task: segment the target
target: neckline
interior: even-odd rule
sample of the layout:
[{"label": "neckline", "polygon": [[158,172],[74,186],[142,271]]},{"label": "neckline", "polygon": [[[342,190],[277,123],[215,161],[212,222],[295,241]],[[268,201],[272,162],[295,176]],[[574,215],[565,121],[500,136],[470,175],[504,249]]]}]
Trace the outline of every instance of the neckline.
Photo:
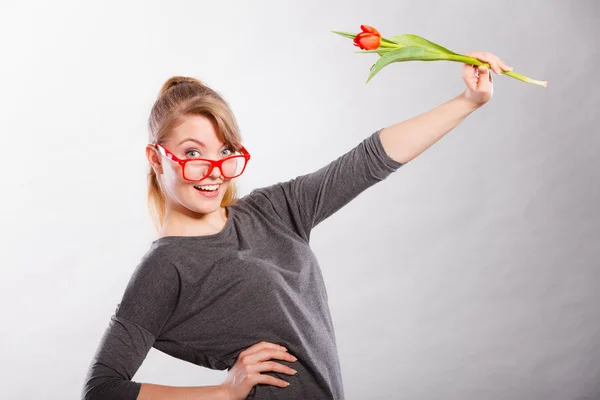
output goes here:
[{"label": "neckline", "polygon": [[232,206],[227,206],[226,209],[227,215],[227,219],[225,224],[221,231],[210,235],[174,235],[164,236],[157,239],[151,242],[151,246],[152,245],[162,242],[174,241],[183,240],[202,240],[200,241],[209,240],[217,240],[225,237],[230,230],[233,223],[234,210]]}]

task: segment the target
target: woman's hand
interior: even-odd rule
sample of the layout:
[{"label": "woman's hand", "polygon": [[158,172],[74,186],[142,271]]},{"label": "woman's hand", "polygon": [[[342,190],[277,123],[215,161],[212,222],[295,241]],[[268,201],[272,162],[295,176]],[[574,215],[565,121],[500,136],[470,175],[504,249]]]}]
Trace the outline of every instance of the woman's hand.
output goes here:
[{"label": "woman's hand", "polygon": [[[493,94],[493,85],[491,71],[484,65],[476,66],[469,64],[463,64],[462,72],[462,76],[467,88],[464,93],[465,98],[472,102],[477,108],[488,102],[491,98]],[[512,70],[512,68],[506,64],[497,56],[488,52],[467,52],[465,55],[475,58],[483,62],[487,62],[493,71],[498,74]]]},{"label": "woman's hand", "polygon": [[260,372],[273,371],[293,375],[297,372],[283,364],[267,360],[274,358],[292,362],[296,361],[295,357],[288,353],[286,348],[277,344],[263,341],[256,344],[246,349],[240,353],[234,365],[228,372],[226,379],[221,385],[226,393],[228,398],[232,400],[241,400],[246,399],[253,386],[257,384],[268,384],[284,388],[288,386],[287,382],[269,375],[264,375]]}]

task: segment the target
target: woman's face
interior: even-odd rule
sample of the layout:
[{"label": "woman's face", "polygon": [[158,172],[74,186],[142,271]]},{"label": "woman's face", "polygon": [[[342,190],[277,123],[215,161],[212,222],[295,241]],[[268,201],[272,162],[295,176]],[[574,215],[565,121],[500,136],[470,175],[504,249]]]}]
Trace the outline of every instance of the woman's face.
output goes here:
[{"label": "woman's face", "polygon": [[[179,208],[183,207],[182,211],[190,210],[196,213],[205,214],[219,211],[222,199],[228,187],[230,181],[222,176],[220,169],[215,167],[207,177],[199,181],[192,182],[184,179],[182,173],[182,165],[160,154],[157,150],[148,145],[147,150],[148,159],[154,167],[167,197],[167,206]],[[173,129],[168,138],[161,144],[178,158],[182,160],[192,158],[205,158],[213,160],[219,160],[234,154],[233,150],[218,139],[214,122],[202,115],[186,116],[182,124]],[[218,185],[217,192],[201,191],[197,186]],[[186,166],[186,178],[188,175],[188,171]]]}]

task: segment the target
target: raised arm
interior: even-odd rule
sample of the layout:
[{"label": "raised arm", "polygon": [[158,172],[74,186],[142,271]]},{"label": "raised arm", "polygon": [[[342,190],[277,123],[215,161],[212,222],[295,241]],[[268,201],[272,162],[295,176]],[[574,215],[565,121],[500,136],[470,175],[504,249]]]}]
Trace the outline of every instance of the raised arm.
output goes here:
[{"label": "raised arm", "polygon": [[493,84],[492,71],[498,74],[512,69],[502,59],[490,52],[467,52],[466,54],[490,65],[490,69],[482,65],[478,66],[463,63],[462,70],[462,78],[466,86],[463,93],[424,113],[412,118],[383,129],[381,135],[381,139],[387,153],[394,159],[402,163],[406,163],[416,157],[431,146],[463,121],[467,116],[487,103],[493,97]]},{"label": "raised arm", "polygon": [[386,152],[395,160],[404,164],[410,161],[430,147],[459,124],[471,113],[479,108],[466,98],[464,93],[461,94],[426,112],[410,119],[403,121],[381,130],[381,141]]},{"label": "raised arm", "polygon": [[249,202],[262,209],[264,213],[276,214],[305,240],[309,240],[310,233],[313,228],[352,200],[369,187],[383,180],[403,164],[390,157],[383,148],[379,135],[381,131],[377,131],[366,138],[355,147],[346,153],[316,171],[289,180],[265,187],[254,189],[246,198]]}]

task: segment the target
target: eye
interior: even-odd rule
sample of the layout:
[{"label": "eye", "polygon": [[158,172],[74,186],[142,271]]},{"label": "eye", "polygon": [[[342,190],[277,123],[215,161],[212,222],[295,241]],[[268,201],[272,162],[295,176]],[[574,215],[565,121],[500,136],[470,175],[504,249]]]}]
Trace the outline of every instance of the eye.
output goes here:
[{"label": "eye", "polygon": [[[191,158],[201,158],[202,156],[201,152],[196,149],[190,149],[184,154],[187,156]],[[225,156],[231,156],[234,151],[232,147],[228,147],[224,149],[223,152],[229,151],[230,152],[229,154],[225,154]]]},{"label": "eye", "polygon": [[[197,150],[193,149],[194,150],[189,150],[184,154],[187,156],[188,156],[192,158],[198,158],[200,153]],[[191,153],[198,153],[198,155],[188,155]]]}]

